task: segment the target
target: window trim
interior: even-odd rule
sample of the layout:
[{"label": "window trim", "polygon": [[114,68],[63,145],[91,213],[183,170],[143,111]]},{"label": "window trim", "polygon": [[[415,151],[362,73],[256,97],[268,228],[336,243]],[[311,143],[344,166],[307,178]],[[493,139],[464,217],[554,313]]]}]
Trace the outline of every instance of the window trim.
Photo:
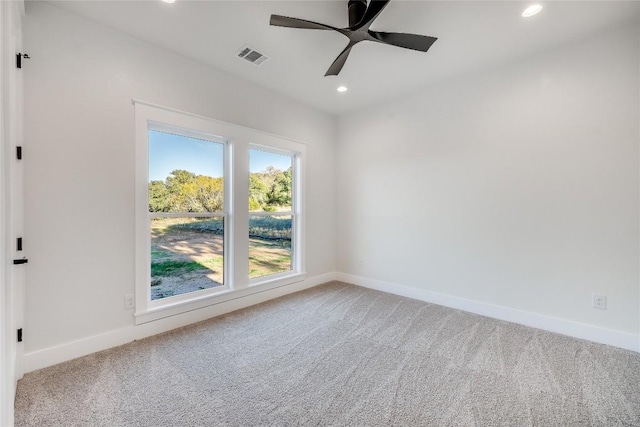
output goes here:
[{"label": "window trim", "polygon": [[255,150],[279,155],[290,156],[292,160],[292,205],[290,211],[275,211],[271,212],[261,211],[248,211],[248,216],[262,216],[266,217],[271,216],[291,216],[292,220],[291,253],[292,260],[291,265],[291,270],[287,271],[270,274],[253,278],[249,278],[249,286],[252,287],[275,281],[299,274],[302,269],[301,256],[302,258],[301,241],[299,237],[302,232],[303,220],[301,214],[301,203],[302,197],[301,190],[301,156],[299,152],[266,146],[260,144],[250,143],[248,149],[248,154],[251,150]]},{"label": "window trim", "polygon": [[[186,302],[231,290],[228,274],[232,269],[230,257],[232,242],[227,224],[231,221],[227,210],[230,203],[231,186],[227,177],[231,161],[229,151],[230,141],[221,136],[151,121],[147,121],[147,136],[149,131],[159,131],[220,144],[223,146],[223,211],[198,213],[192,212],[172,212],[150,213],[147,208],[148,222],[148,230],[150,230],[151,219],[155,217],[178,218],[223,218],[224,231],[223,236],[223,282],[221,286],[181,294],[167,298],[151,300],[150,286],[146,286],[146,301],[148,310],[160,309],[166,306],[174,306],[182,302]],[[150,274],[150,239],[145,262]],[[147,158],[147,178],[149,164]],[[147,141],[147,152],[148,150],[148,139]]]},{"label": "window trim", "polygon": [[[302,142],[246,127],[134,99],[135,121],[135,226],[135,325],[141,324],[254,294],[259,292],[305,280],[305,235],[304,160],[306,144]],[[224,286],[179,295],[151,302],[149,285],[150,271],[150,218],[148,210],[148,133],[151,124],[151,129],[173,132],[178,129],[180,135],[210,140],[217,142],[225,141],[224,211],[225,219]],[[298,253],[295,267],[288,273],[263,276],[254,282],[248,279],[249,151],[251,146],[294,155],[298,173],[292,185],[296,192],[296,208],[292,207],[299,217],[298,221],[294,221],[295,249]],[[180,216],[198,216],[195,212],[184,215]]]}]

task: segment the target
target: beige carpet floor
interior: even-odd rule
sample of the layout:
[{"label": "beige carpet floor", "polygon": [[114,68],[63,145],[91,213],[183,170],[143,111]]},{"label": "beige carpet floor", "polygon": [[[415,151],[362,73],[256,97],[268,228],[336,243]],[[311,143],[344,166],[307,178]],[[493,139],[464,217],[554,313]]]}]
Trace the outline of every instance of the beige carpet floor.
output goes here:
[{"label": "beige carpet floor", "polygon": [[334,282],[191,326],[27,374],[17,385],[16,426],[215,426],[312,425],[379,426],[386,425],[453,426],[640,426],[640,358],[639,354],[337,282]]}]

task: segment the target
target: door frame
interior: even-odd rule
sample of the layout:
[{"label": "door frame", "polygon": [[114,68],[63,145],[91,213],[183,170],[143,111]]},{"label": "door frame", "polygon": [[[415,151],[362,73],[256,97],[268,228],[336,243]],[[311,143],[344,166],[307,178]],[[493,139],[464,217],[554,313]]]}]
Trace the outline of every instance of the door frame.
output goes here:
[{"label": "door frame", "polygon": [[15,240],[23,232],[23,177],[22,166],[16,158],[15,146],[22,146],[23,133],[22,102],[22,76],[16,65],[16,53],[21,52],[22,46],[22,21],[25,11],[24,0],[0,1],[0,101],[0,267],[0,425],[11,427],[14,423],[14,405],[17,380],[22,376],[22,364],[23,344],[17,342],[16,331],[23,326],[25,265],[13,265],[13,259],[23,256],[23,252],[16,253]]}]

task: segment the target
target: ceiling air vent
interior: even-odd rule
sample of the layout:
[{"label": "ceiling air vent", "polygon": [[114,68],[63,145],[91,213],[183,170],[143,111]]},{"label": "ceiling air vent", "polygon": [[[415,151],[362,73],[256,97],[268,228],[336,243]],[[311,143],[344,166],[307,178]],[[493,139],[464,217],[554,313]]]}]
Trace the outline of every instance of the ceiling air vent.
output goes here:
[{"label": "ceiling air vent", "polygon": [[249,47],[244,47],[239,51],[237,55],[238,57],[256,65],[259,65],[265,62],[269,58],[261,53]]}]

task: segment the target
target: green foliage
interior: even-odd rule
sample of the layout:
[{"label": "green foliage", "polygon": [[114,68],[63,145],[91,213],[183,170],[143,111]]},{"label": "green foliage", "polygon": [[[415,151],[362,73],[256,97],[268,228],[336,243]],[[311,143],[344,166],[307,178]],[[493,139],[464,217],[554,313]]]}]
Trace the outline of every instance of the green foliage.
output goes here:
[{"label": "green foliage", "polygon": [[286,240],[291,241],[292,223],[291,217],[258,217],[254,216],[249,218],[249,233],[250,237],[256,237],[270,239]]},{"label": "green foliage", "polygon": [[214,178],[202,175],[196,175],[185,170],[174,170],[165,181],[150,181],[149,186],[149,212],[218,212],[223,210],[224,190],[223,178]]},{"label": "green foliage", "polygon": [[[149,186],[149,212],[219,212],[223,210],[224,192],[224,183],[222,177],[216,178],[200,175],[184,170],[175,170],[163,181],[150,181]],[[250,173],[249,206],[250,211],[259,211],[272,212],[281,209],[287,210],[291,207],[292,185],[292,172],[291,167],[285,171],[276,169],[270,166],[264,172]]]},{"label": "green foliage", "polygon": [[170,260],[154,262],[152,257],[151,270],[151,277],[162,276],[181,276],[187,273],[196,272],[203,272],[217,270],[222,270],[223,258],[220,256],[201,261],[185,260]]},{"label": "green foliage", "polygon": [[250,176],[249,203],[249,209],[253,211],[260,210],[265,205],[267,201],[267,197],[266,197],[268,190],[267,184],[265,183],[257,173],[251,173]]},{"label": "green foliage", "polygon": [[205,233],[223,234],[224,230],[224,221],[220,218],[198,218],[184,223],[172,224],[167,226],[167,231],[172,232],[179,232],[183,230],[195,231]]},{"label": "green foliage", "polygon": [[273,183],[268,194],[268,200],[267,204],[273,206],[291,206],[291,170],[290,168],[286,171],[275,170],[274,172]]},{"label": "green foliage", "polygon": [[166,212],[170,211],[170,201],[169,192],[164,182],[160,181],[151,181],[149,184],[149,210],[152,212]]},{"label": "green foliage", "polygon": [[195,261],[180,261],[168,260],[170,261],[152,262],[151,265],[151,277],[160,276],[180,276],[186,273],[192,272],[205,269],[201,264]]},{"label": "green foliage", "polygon": [[260,211],[273,212],[280,208],[289,209],[291,206],[292,184],[292,171],[289,167],[285,172],[270,166],[264,171],[250,174],[250,185],[249,208],[253,211]]},{"label": "green foliage", "polygon": [[[292,220],[290,216],[270,216],[266,217],[262,216],[249,216],[249,236],[254,237],[275,240],[291,240],[292,224]],[[220,235],[224,233],[223,219],[199,218],[183,223],[171,224],[166,226],[165,232],[174,233],[178,233],[181,231],[194,231],[202,233],[212,233]]]},{"label": "green foliage", "polygon": [[224,199],[223,192],[224,191],[222,178],[213,178],[200,175],[196,177],[197,195],[197,200],[201,205],[205,212],[209,212],[222,211]]}]

